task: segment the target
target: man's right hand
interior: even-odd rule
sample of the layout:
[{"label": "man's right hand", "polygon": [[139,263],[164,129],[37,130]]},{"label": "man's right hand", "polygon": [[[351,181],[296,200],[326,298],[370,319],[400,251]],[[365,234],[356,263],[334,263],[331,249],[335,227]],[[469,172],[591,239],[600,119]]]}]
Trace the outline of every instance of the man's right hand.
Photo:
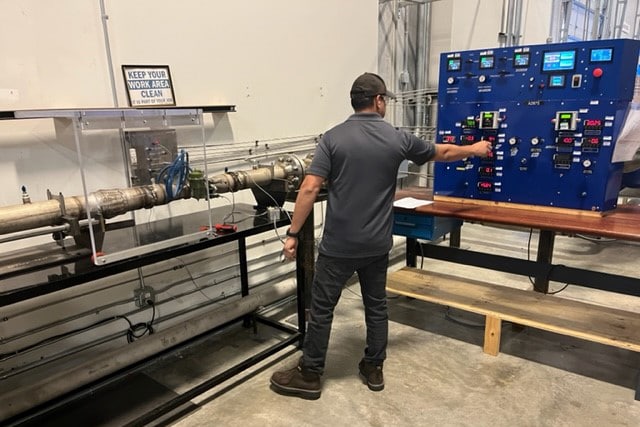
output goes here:
[{"label": "man's right hand", "polygon": [[474,156],[485,157],[489,156],[492,150],[492,146],[491,142],[485,140],[481,140],[468,147],[471,149]]}]

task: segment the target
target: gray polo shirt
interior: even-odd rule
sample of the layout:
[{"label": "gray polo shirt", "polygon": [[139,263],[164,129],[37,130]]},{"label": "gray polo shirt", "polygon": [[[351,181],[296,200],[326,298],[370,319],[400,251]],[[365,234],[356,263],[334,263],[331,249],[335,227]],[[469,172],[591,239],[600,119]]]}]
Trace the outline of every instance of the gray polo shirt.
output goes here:
[{"label": "gray polo shirt", "polygon": [[386,254],[392,247],[393,206],[398,167],[404,159],[408,159],[421,165],[435,156],[435,145],[403,131],[398,130],[375,113],[356,113],[340,124],[325,133],[316,148],[313,160],[306,173],[326,178],[328,185],[328,200],[324,231],[319,250],[322,254],[335,257],[354,258],[376,256]]}]

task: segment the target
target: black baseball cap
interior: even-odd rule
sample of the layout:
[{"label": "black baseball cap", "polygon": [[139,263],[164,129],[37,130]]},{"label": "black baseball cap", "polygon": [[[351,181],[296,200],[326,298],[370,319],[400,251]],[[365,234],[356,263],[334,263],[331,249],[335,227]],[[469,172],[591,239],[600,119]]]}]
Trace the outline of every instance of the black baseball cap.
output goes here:
[{"label": "black baseball cap", "polygon": [[395,99],[395,95],[387,89],[384,80],[379,76],[377,74],[365,72],[365,73],[357,77],[352,86],[350,93],[351,98],[360,96],[369,97],[373,97],[379,95],[387,96]]}]

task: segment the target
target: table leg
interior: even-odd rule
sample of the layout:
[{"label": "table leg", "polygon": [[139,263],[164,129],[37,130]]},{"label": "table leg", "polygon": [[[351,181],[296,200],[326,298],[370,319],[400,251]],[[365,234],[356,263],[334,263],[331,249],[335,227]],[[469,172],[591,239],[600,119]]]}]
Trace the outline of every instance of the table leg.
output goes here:
[{"label": "table leg", "polygon": [[[555,237],[555,232],[548,230],[541,230],[539,236],[537,256],[537,263],[544,264],[551,265],[552,259]],[[534,290],[538,292],[547,293],[549,288],[549,279],[547,275],[540,274],[535,277],[534,282]]]},{"label": "table leg", "polygon": [[410,267],[417,267],[417,253],[416,249],[418,244],[419,244],[415,238],[406,237],[406,248],[405,252],[406,254],[406,265]]},{"label": "table leg", "polygon": [[[306,330],[306,322],[311,300],[311,290],[315,265],[315,251],[314,246],[315,242],[314,225],[314,215],[312,211],[307,218],[300,231],[299,246],[296,258],[297,299],[299,330],[303,337]],[[302,345],[302,338],[300,342]]]},{"label": "table leg", "polygon": [[449,238],[449,246],[452,247],[460,248],[461,240],[461,226],[458,226],[453,229],[450,233]]}]

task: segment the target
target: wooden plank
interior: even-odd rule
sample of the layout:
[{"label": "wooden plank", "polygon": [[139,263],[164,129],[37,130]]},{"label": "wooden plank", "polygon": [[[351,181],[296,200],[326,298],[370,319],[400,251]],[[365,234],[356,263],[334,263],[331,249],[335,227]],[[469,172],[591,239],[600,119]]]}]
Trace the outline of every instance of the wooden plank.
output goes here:
[{"label": "wooden plank", "polygon": [[483,351],[488,354],[495,356],[497,356],[499,352],[501,335],[501,319],[497,317],[491,316],[486,316],[484,342]]},{"label": "wooden plank", "polygon": [[558,213],[572,215],[582,216],[601,217],[613,211],[600,212],[575,209],[554,207],[548,206],[512,203],[487,200],[471,199],[447,196],[433,195],[433,201],[439,201],[456,203],[483,206],[493,206],[512,209],[516,209],[547,213]]},{"label": "wooden plank", "polygon": [[[553,212],[540,212],[533,210],[507,208],[493,204],[489,205],[474,205],[467,203],[448,202],[440,199],[431,204],[419,207],[410,211],[416,214],[451,217],[469,221],[491,224],[497,224],[556,231],[570,234],[575,233],[635,241],[640,241],[640,206],[628,205],[619,205],[615,210],[607,212],[605,216],[581,215],[574,212],[570,214]],[[396,191],[396,198],[409,197],[422,198],[430,200],[432,196],[423,188],[410,188]],[[405,212],[401,209],[394,208],[399,212]]]},{"label": "wooden plank", "polygon": [[560,297],[505,287],[443,274],[430,273],[419,269],[405,267],[389,275],[387,281],[387,291],[394,293],[441,304],[561,334],[640,352],[640,314],[566,299]]}]

